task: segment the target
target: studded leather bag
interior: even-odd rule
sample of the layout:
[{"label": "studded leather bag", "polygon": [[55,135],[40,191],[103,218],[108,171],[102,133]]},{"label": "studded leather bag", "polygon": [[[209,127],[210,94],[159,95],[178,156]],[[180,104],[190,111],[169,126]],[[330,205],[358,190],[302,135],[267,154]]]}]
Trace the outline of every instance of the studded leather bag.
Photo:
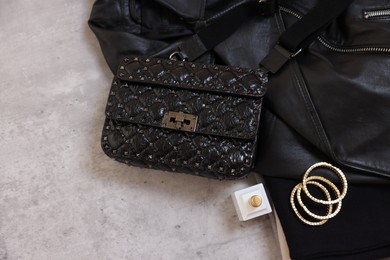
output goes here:
[{"label": "studded leather bag", "polygon": [[221,179],[234,179],[244,177],[253,167],[257,144],[261,106],[268,75],[262,69],[245,69],[211,64],[205,65],[188,62],[155,58],[131,57],[123,60],[113,81],[106,108],[106,117],[102,137],[102,148],[108,156],[118,161],[131,165],[180,172]]},{"label": "studded leather bag", "polygon": [[[239,12],[231,11],[222,18],[180,44],[179,50],[172,53],[170,59],[139,57],[128,57],[122,60],[113,82],[107,104],[105,122],[102,137],[102,146],[106,154],[113,159],[131,165],[193,174],[217,179],[235,179],[244,177],[254,167],[262,102],[269,73],[275,73],[285,64],[313,41],[324,26],[346,7],[352,0],[345,0],[331,7],[332,12],[317,18],[323,7],[320,5],[297,24],[283,33],[279,38],[279,42],[262,61],[259,69],[248,69],[209,64],[202,64],[185,61],[197,59],[231,34],[237,26],[236,18],[252,13],[258,2],[251,2],[238,8]],[[182,61],[175,60],[178,56]]]}]

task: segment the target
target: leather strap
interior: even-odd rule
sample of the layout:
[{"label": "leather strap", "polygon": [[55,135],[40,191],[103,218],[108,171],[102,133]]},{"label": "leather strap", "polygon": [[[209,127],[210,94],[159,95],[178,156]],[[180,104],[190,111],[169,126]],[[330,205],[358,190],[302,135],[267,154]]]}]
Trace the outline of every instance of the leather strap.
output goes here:
[{"label": "leather strap", "polygon": [[275,13],[277,9],[277,0],[266,0],[255,1],[248,1],[237,6],[226,12],[222,17],[211,23],[206,27],[186,40],[179,46],[180,52],[174,53],[179,55],[181,59],[186,59],[192,61],[199,57],[216,46],[221,42],[227,38],[242,25],[243,22],[249,18],[258,15],[269,15]]},{"label": "leather strap", "polygon": [[290,59],[296,56],[301,51],[309,46],[323,30],[328,25],[348,7],[353,0],[319,0],[316,6],[301,19],[281,34],[278,43],[263,60],[260,64],[262,66],[270,72],[275,73]]}]

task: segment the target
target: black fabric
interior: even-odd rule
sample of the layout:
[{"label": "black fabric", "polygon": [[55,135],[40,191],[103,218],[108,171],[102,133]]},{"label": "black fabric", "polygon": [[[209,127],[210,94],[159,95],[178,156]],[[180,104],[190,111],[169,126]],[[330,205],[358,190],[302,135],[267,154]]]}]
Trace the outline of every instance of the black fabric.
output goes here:
[{"label": "black fabric", "polygon": [[[375,183],[364,173],[348,168],[343,168],[344,173],[348,176],[352,175],[359,175],[359,182],[349,183],[348,191],[339,214],[322,226],[314,227],[302,223],[296,216],[291,207],[290,200],[290,194],[295,185],[301,182],[304,173],[308,167],[317,162],[322,161],[329,162],[336,166],[342,167],[330,158],[316,149],[293,129],[287,125],[277,116],[268,109],[264,107],[262,117],[262,126],[271,129],[272,133],[261,133],[260,143],[266,140],[274,140],[272,146],[261,147],[258,155],[265,159],[265,163],[272,165],[274,172],[266,174],[264,178],[287,240],[291,258],[304,260],[313,259],[345,260],[365,259],[370,260],[390,256],[390,184],[388,179],[383,179]],[[336,175],[316,169],[316,174],[325,175],[334,182],[338,181]],[[283,176],[277,177],[280,171],[286,173],[296,172],[299,177],[288,179]],[[280,160],[276,161],[271,157],[275,152],[281,153],[280,157],[285,158],[284,162]],[[295,161],[294,168],[290,167],[291,161]],[[262,168],[261,172],[270,171]]]},{"label": "black fabric", "polygon": [[272,177],[265,177],[266,184],[272,196],[272,200],[274,204],[285,234],[289,249],[291,258],[304,260],[315,259],[338,259],[342,260],[371,259],[376,259],[390,255],[390,190],[388,186],[384,185],[363,185],[355,184],[349,185],[348,193],[343,202],[342,208],[339,214],[322,226],[314,227],[303,224],[296,216],[291,208],[289,200],[290,192],[297,183],[296,180],[281,179]]},{"label": "black fabric", "polygon": [[[389,54],[384,52],[372,53],[352,53],[339,52],[324,46],[328,44],[347,50],[358,47],[390,48],[390,24],[388,19],[368,20],[363,18],[363,10],[376,9],[389,6],[389,0],[354,0],[352,4],[326,28],[326,32],[321,35],[322,43],[316,40],[306,51],[296,57],[296,69],[282,69],[284,77],[281,81],[274,77],[270,77],[270,87],[265,97],[265,113],[261,125],[266,126],[268,121],[282,127],[280,132],[275,128],[269,129],[270,138],[265,138],[262,131],[258,160],[265,163],[256,170],[271,177],[266,177],[273,201],[280,210],[279,214],[285,231],[292,255],[300,257],[317,256],[310,247],[316,241],[320,243],[314,245],[318,252],[330,251],[333,255],[320,255],[325,259],[376,259],[380,257],[390,256],[388,249],[389,234],[386,220],[390,219],[389,185],[384,183],[384,178],[375,178],[370,169],[345,167],[351,188],[346,197],[341,213],[323,227],[327,229],[328,224],[337,231],[318,232],[316,228],[306,227],[296,219],[288,204],[291,189],[301,178],[305,169],[313,163],[320,161],[327,161],[340,167],[339,162],[333,161],[332,153],[318,136],[317,128],[303,123],[309,116],[317,114],[315,110],[308,110],[301,103],[306,96],[301,95],[305,85],[318,86],[306,92],[316,96],[311,102],[328,108],[317,116],[323,121],[326,133],[330,133],[332,145],[341,144],[337,152],[345,152],[343,145],[348,140],[347,155],[358,156],[356,161],[377,162],[377,166],[388,161],[385,157],[390,154],[389,147],[384,145],[388,141],[389,131],[377,132],[390,124],[385,112],[390,110],[384,101],[389,95]],[[97,0],[94,5],[89,23],[98,39],[104,55],[111,69],[116,72],[119,61],[126,55],[141,55],[167,57],[186,39],[205,26],[210,21],[221,16],[233,7],[246,2],[241,0],[182,1],[168,0],[141,1],[137,0]],[[230,37],[199,58],[195,62],[223,64],[248,68],[257,68],[259,63],[276,43],[285,26],[290,28],[297,18],[282,11],[284,18],[259,16],[249,17]],[[281,6],[304,16],[319,2],[311,0],[280,0]],[[285,118],[266,116],[273,113],[283,114],[287,112],[294,115],[293,120],[287,121],[290,128],[284,129]],[[374,103],[362,90],[366,86],[375,86],[376,91]],[[358,105],[352,106],[347,102],[337,101],[340,96],[358,100]],[[338,120],[343,113],[352,113],[349,120],[340,120],[337,128],[332,121]],[[379,149],[370,143],[377,138]],[[272,106],[272,101],[278,101],[278,106]],[[364,151],[363,155],[350,152]],[[372,183],[366,187],[360,183]],[[370,151],[376,151],[378,156],[374,155]],[[354,134],[358,130],[359,139]],[[359,224],[372,225],[360,227]],[[275,140],[283,135],[284,139]],[[301,228],[306,236],[301,235]],[[355,62],[364,59],[362,63]]]},{"label": "black fabric", "polygon": [[[259,144],[257,152],[258,159],[255,168],[256,171],[266,175],[282,178],[288,175],[291,179],[295,179],[297,182],[302,179],[303,175],[307,168],[317,162],[329,162],[338,167],[342,168],[349,181],[358,184],[370,183],[375,184],[385,184],[390,185],[390,178],[379,178],[353,168],[346,168],[341,164],[335,161],[323,152],[322,152],[290,126],[286,125],[281,118],[273,114],[266,105],[261,116],[261,123]],[[334,181],[338,181],[337,177],[332,174],[326,177]],[[293,167],[286,169],[286,165],[291,165],[294,161]]]},{"label": "black fabric", "polygon": [[[390,173],[388,162],[390,152],[389,139],[390,128],[388,110],[390,112],[388,72],[390,61],[389,52],[355,52],[351,50],[364,46],[383,46],[385,50],[390,46],[389,23],[382,23],[367,21],[362,18],[361,13],[363,2],[355,1],[348,9],[334,21],[321,36],[324,43],[316,41],[304,52],[291,61],[276,74],[271,76],[264,105],[259,143],[257,171],[265,176],[266,183],[279,216],[284,230],[292,259],[377,259],[390,256],[390,186],[388,177]],[[323,226],[312,227],[302,223],[295,215],[290,205],[290,194],[293,187],[301,181],[305,170],[313,164],[320,161],[331,163],[344,171],[349,182],[349,190],[344,200],[341,212]],[[289,4],[285,6],[302,16],[314,3]],[[298,18],[287,12],[282,12],[283,16],[279,21],[290,29]],[[327,48],[326,43],[337,48]]]}]

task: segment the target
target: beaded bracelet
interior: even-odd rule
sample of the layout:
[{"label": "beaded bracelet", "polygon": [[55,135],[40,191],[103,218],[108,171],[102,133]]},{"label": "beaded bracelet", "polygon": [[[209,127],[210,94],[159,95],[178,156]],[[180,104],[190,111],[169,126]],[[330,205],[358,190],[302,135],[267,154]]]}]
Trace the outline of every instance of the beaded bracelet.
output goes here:
[{"label": "beaded bracelet", "polygon": [[[315,226],[323,225],[330,219],[336,216],[340,212],[342,205],[342,201],[346,195],[348,189],[348,185],[347,180],[345,176],[341,170],[328,163],[322,162],[315,164],[308,168],[303,177],[303,181],[295,186],[292,191],[290,197],[290,203],[294,212],[299,219],[304,223],[308,225]],[[309,177],[309,175],[314,169],[323,167],[328,169],[335,173],[339,178],[342,184],[342,191],[341,193],[337,186],[328,179],[324,177],[315,175]],[[309,210],[307,206],[303,203],[302,198],[302,189],[305,195],[311,200],[317,204],[323,205],[327,205],[327,215],[318,215]],[[326,200],[315,198],[309,191],[307,187],[309,185],[313,185],[320,189],[325,195]],[[311,221],[303,217],[299,212],[296,206],[295,201],[295,196],[297,200],[299,205],[303,209],[306,214],[317,221]],[[329,190],[323,185],[320,182],[324,183],[331,188],[336,198],[332,199]],[[337,204],[336,208],[333,212],[333,205]]]}]

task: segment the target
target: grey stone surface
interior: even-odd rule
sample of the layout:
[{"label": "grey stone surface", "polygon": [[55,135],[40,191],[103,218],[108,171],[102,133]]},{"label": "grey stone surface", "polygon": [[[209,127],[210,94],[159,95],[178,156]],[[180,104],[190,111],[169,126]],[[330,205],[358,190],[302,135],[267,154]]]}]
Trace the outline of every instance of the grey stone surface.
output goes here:
[{"label": "grey stone surface", "polygon": [[256,183],[253,178],[234,182],[223,182],[185,175],[130,167],[115,162],[104,155],[100,147],[100,134],[104,117],[104,108],[112,76],[101,54],[97,41],[87,27],[87,21],[93,0],[57,0],[53,1],[35,0],[0,0],[0,238],[0,259],[224,259],[280,259],[279,253],[268,215],[243,223],[238,221],[230,195],[233,191]]}]

